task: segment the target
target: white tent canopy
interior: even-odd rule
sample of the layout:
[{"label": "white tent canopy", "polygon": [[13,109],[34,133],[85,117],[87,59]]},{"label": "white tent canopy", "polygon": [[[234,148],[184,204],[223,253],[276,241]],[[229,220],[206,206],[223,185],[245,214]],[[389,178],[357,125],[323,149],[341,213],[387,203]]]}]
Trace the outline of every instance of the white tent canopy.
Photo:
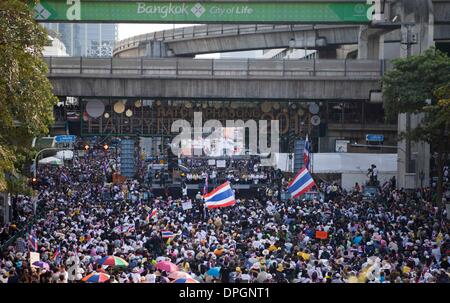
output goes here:
[{"label": "white tent canopy", "polygon": [[69,150],[62,150],[57,152],[56,157],[57,158],[64,160],[72,160],[74,155],[73,151]]},{"label": "white tent canopy", "polygon": [[54,157],[47,157],[42,159],[37,163],[42,164],[60,165],[63,165],[63,161],[61,159]]}]

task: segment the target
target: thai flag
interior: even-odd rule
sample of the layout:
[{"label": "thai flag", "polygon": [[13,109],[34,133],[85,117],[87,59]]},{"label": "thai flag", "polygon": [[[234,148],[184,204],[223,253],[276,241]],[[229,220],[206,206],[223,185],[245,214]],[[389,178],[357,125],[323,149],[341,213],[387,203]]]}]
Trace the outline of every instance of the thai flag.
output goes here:
[{"label": "thai flag", "polygon": [[288,185],[288,191],[291,195],[292,198],[296,198],[305,193],[312,187],[316,185],[311,175],[307,169],[306,168],[302,168]]},{"label": "thai flag", "polygon": [[309,170],[310,168],[310,158],[311,148],[311,144],[308,138],[308,134],[306,137],[304,151],[303,153],[304,167]]},{"label": "thai flag", "polygon": [[147,222],[149,222],[151,218],[155,217],[157,214],[157,209],[153,209],[151,213],[148,214],[147,218]]},{"label": "thai flag", "polygon": [[36,237],[31,234],[28,237],[28,246],[31,247],[32,250],[36,252],[38,251],[38,242]]},{"label": "thai flag", "polygon": [[170,231],[166,230],[162,230],[161,233],[163,239],[168,238],[172,238],[174,237],[174,233]]},{"label": "thai flag", "polygon": [[53,255],[53,260],[55,260],[60,256],[61,252],[60,246],[59,244],[55,251]]},{"label": "thai flag", "polygon": [[203,194],[206,195],[208,191],[208,172],[206,175],[205,182],[203,190]]},{"label": "thai flag", "polygon": [[225,183],[219,186],[209,193],[203,196],[206,206],[210,209],[231,206],[235,205],[236,202],[234,193],[231,187],[229,182],[225,182]]},{"label": "thai flag", "polygon": [[105,175],[107,172],[108,167],[108,163],[106,159],[105,158],[102,164],[104,172]]},{"label": "thai flag", "polygon": [[69,177],[63,172],[61,172],[60,179],[60,180],[64,182],[68,182],[69,181]]}]

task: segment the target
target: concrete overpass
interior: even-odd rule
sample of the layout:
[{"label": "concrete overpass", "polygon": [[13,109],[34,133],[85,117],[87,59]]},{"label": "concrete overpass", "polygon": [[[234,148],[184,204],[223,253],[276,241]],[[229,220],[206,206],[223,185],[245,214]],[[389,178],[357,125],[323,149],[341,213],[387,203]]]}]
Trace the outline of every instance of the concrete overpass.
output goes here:
[{"label": "concrete overpass", "polygon": [[114,56],[121,57],[138,57],[147,56],[151,57],[180,56],[194,56],[198,54],[207,53],[279,48],[288,47],[290,40],[296,39],[299,47],[317,48],[318,37],[325,38],[328,45],[357,44],[359,27],[354,25],[320,25],[316,26],[310,25],[288,25],[248,24],[231,25],[217,24],[209,24],[207,25],[193,26],[154,32],[125,39],[118,42],[114,51]]},{"label": "concrete overpass", "polygon": [[[326,47],[336,48],[341,45],[358,44],[359,40],[360,26],[354,25],[299,25],[241,24],[237,25],[209,24],[153,32],[128,38],[118,42],[113,52],[115,57],[152,57],[185,56],[193,57],[197,54],[261,49],[288,48],[291,40],[295,40],[296,48],[320,49]],[[434,42],[450,41],[450,25],[436,22],[434,29]],[[384,43],[400,43],[401,35],[400,28],[384,34]],[[445,10],[441,14],[443,19],[445,16]]]},{"label": "concrete overpass", "polygon": [[389,63],[381,60],[225,60],[175,58],[157,59],[135,58],[117,58],[105,59],[53,57],[45,59],[49,67],[49,78],[52,82],[54,94],[60,96],[105,97],[132,97],[196,99],[214,99],[297,100],[368,100],[371,91],[380,91],[380,78]]}]

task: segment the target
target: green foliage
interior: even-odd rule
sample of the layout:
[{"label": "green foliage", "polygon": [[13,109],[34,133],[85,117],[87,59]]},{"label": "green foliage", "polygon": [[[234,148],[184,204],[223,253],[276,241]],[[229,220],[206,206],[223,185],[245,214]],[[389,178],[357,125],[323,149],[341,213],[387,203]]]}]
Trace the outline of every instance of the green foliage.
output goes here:
[{"label": "green foliage", "polygon": [[[394,61],[394,69],[385,74],[382,79],[384,104],[387,119],[391,119],[401,113],[424,113],[423,118],[418,126],[405,133],[400,134],[400,138],[405,138],[415,141],[424,141],[429,143],[436,153],[435,159],[438,176],[436,199],[437,204],[441,207],[442,196],[443,166],[450,149],[450,140],[449,136],[450,124],[450,58],[444,53],[431,47],[424,54]],[[432,101],[427,104],[427,100]]]},{"label": "green foliage", "polygon": [[51,85],[46,76],[47,72],[47,67],[42,57],[42,51],[48,40],[45,30],[33,20],[32,14],[24,0],[0,1],[0,122],[0,192],[9,189],[11,182],[7,182],[5,173],[15,175],[21,172],[22,167],[30,151],[31,139],[35,136],[48,133],[48,127],[53,121],[52,109],[57,100],[53,94]]},{"label": "green foliage", "polygon": [[384,105],[386,113],[388,119],[396,118],[399,113],[404,113],[408,112],[413,113],[422,112],[426,104],[426,99],[431,99],[432,104],[436,104],[437,100],[434,94],[436,90],[450,82],[450,58],[444,53],[434,48],[429,48],[424,54],[401,59],[397,59],[393,61],[394,68],[382,77]]}]

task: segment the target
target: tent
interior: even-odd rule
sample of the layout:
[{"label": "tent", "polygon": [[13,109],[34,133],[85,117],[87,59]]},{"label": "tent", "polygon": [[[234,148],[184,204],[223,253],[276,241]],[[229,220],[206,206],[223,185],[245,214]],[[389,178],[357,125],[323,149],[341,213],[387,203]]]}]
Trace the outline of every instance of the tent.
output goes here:
[{"label": "tent", "polygon": [[61,159],[54,157],[49,157],[41,159],[38,163],[41,164],[59,165],[63,165],[63,161]]},{"label": "tent", "polygon": [[72,160],[74,155],[73,151],[69,150],[61,150],[63,151],[58,151],[56,155],[56,158],[63,160]]}]

